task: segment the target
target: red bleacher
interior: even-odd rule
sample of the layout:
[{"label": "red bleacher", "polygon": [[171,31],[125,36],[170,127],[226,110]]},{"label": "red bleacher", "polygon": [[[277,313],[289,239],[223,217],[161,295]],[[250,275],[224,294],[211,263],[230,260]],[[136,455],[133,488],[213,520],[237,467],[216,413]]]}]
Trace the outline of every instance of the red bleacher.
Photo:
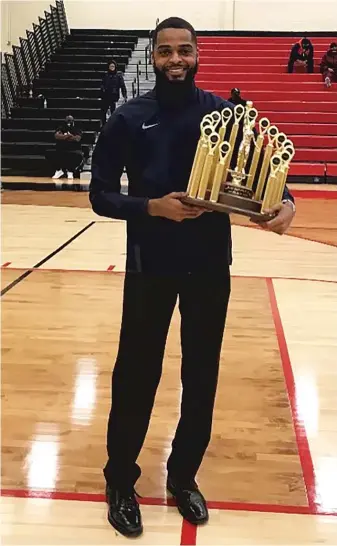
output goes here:
[{"label": "red bleacher", "polygon": [[325,89],[319,69],[320,60],[330,44],[335,39],[322,37],[313,38],[315,65],[314,74],[307,74],[303,67],[296,67],[293,74],[286,73],[290,49],[296,38],[280,37],[200,37],[198,41],[200,52],[200,66],[197,78],[198,85],[225,98],[229,97],[231,88],[240,87],[243,98],[252,100],[261,117],[267,117],[292,139],[295,145],[296,153],[289,175],[312,177],[337,176],[337,83],[329,89]]}]

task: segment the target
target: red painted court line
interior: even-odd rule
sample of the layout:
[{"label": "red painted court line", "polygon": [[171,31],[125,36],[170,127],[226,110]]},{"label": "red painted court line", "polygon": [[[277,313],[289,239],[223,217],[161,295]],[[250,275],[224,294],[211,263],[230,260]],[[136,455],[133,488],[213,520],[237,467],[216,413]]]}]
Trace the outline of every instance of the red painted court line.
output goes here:
[{"label": "red painted court line", "polygon": [[274,276],[270,277],[266,276],[242,275],[231,275],[232,278],[243,278],[250,279],[281,280],[302,281],[312,282],[333,283],[333,284],[337,283],[337,281],[333,280],[313,279],[297,277],[290,277]]},{"label": "red painted court line", "polygon": [[[81,274],[90,273],[97,273],[103,274],[108,272],[108,270],[79,269],[66,269],[54,268],[56,269],[48,268],[33,268],[11,267],[10,270],[15,271],[35,271],[44,272],[51,273],[49,272],[70,273],[83,273]],[[315,282],[328,283],[337,283],[337,280],[311,279],[310,278],[294,277],[272,276],[273,277],[254,275],[234,275],[234,274],[230,276],[233,278],[262,279],[288,280],[303,281]],[[122,271],[113,271],[109,271],[115,275],[122,276],[126,273]]]},{"label": "red painted court line", "polygon": [[286,232],[285,236],[301,239],[325,245],[336,248],[337,247],[337,243],[323,241],[296,234],[287,234]]},{"label": "red painted court line", "polygon": [[[334,248],[336,248],[337,247],[337,243],[329,242],[316,239],[297,234],[290,233],[286,233],[282,235],[284,236],[282,237],[288,237],[305,240],[312,242],[318,243],[324,245],[330,246]],[[235,223],[231,224],[238,227],[246,227],[250,229],[259,230],[263,230],[257,225],[243,225]],[[330,228],[321,228],[322,231],[326,231]]]},{"label": "red painted court line", "polygon": [[266,279],[267,286],[269,295],[272,313],[274,321],[285,379],[292,415],[298,449],[309,506],[312,513],[319,513],[319,505],[316,490],[316,484],[314,468],[306,432],[304,425],[299,416],[297,405],[296,387],[288,350],[274,288],[272,279]]},{"label": "red painted court line", "polygon": [[12,262],[6,262],[0,267],[4,268],[8,267],[11,263]]},{"label": "red painted court line", "polygon": [[[337,511],[328,512],[313,510],[308,506],[279,505],[269,504],[261,504],[245,502],[219,501],[207,501],[208,509],[238,511],[276,513],[286,513],[304,515],[314,515],[316,514],[330,516],[337,516]],[[69,501],[94,502],[98,502],[105,503],[105,495],[97,493],[71,492],[33,490],[11,489],[4,488],[0,491],[0,495],[4,497],[27,498],[38,498]],[[138,500],[140,504],[146,506],[165,506],[174,507],[176,502],[172,499],[145,497]]]},{"label": "red painted court line", "polygon": [[111,272],[112,271],[114,270],[115,266],[114,265],[110,265],[107,269],[107,271]]},{"label": "red painted court line", "polygon": [[250,503],[218,501],[211,501],[207,503],[209,509],[219,510],[238,511],[260,512],[267,513],[283,513],[305,515],[312,515],[312,512],[309,506],[302,506],[267,504]]},{"label": "red painted court line", "polygon": [[197,526],[191,524],[185,520],[184,519],[182,525],[181,540],[180,545],[183,546],[195,546],[197,543]]},{"label": "red painted court line", "polygon": [[295,198],[303,198],[307,199],[310,198],[315,199],[319,199],[336,200],[337,198],[337,187],[336,190],[326,191],[328,190],[320,190],[314,191],[316,190],[290,190],[292,194]]}]

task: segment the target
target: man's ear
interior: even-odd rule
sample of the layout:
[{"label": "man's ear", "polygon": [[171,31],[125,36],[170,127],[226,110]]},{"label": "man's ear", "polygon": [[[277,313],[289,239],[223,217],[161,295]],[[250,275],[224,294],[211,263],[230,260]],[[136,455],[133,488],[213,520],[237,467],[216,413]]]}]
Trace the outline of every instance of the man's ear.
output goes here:
[{"label": "man's ear", "polygon": [[199,52],[199,48],[197,45],[197,54],[196,59],[197,57],[197,61],[199,64],[200,57]]},{"label": "man's ear", "polygon": [[151,55],[151,63],[153,67],[154,65],[154,54],[152,50]]}]

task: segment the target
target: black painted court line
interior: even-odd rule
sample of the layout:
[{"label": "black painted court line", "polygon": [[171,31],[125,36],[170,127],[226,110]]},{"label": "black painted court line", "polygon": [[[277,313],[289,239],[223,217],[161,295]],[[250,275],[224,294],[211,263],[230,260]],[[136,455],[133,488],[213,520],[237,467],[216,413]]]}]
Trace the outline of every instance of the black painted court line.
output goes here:
[{"label": "black painted court line", "polygon": [[86,226],[68,240],[47,256],[31,268],[30,268],[3,289],[0,294],[1,297],[31,274],[35,269],[37,269],[44,264],[58,253],[61,251],[81,235],[93,225],[96,223],[93,221]]}]

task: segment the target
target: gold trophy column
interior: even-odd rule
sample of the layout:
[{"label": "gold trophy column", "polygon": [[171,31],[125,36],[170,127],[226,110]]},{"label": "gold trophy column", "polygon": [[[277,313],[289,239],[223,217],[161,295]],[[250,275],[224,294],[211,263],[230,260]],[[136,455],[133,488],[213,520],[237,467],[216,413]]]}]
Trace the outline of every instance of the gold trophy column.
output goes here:
[{"label": "gold trophy column", "polygon": [[279,154],[275,154],[271,159],[270,164],[270,174],[267,182],[266,189],[262,204],[261,210],[263,212],[271,208],[273,202],[271,201],[274,190],[274,186],[276,182],[278,170],[280,169],[281,163],[281,158]]},{"label": "gold trophy column", "polygon": [[218,200],[224,173],[229,166],[230,149],[230,145],[228,142],[224,142],[218,147],[220,156],[220,160],[216,167],[213,183],[211,191],[210,201],[216,203]]},{"label": "gold trophy column", "polygon": [[[235,145],[239,128],[239,124],[245,113],[245,108],[241,105],[237,105],[234,109],[234,117],[235,119],[230,136],[229,142],[230,146],[229,156],[228,163],[230,167],[230,165]],[[226,182],[228,177],[229,172],[228,168],[224,176],[224,182]]]},{"label": "gold trophy column", "polygon": [[188,185],[187,190],[189,197],[194,198],[196,197],[199,188],[199,184],[201,175],[206,157],[208,149],[208,139],[213,132],[213,128],[208,125],[204,126],[202,121],[201,126],[201,136],[199,140],[192,168]]},{"label": "gold trophy column", "polygon": [[270,126],[267,132],[269,142],[265,149],[265,153],[263,162],[260,173],[256,191],[255,194],[255,198],[257,201],[261,201],[267,174],[274,148],[274,142],[279,132],[277,126]]},{"label": "gold trophy column", "polygon": [[256,173],[257,168],[260,158],[261,152],[263,148],[264,138],[270,126],[270,121],[266,118],[262,118],[259,123],[259,134],[256,140],[255,149],[250,168],[248,175],[247,186],[248,188],[252,189]]},{"label": "gold trophy column", "polygon": [[203,169],[200,181],[198,193],[197,195],[197,199],[204,200],[206,195],[206,193],[210,179],[213,164],[215,157],[215,153],[216,149],[219,144],[219,133],[213,132],[210,136],[208,140],[208,144],[209,150],[205,160]]}]

